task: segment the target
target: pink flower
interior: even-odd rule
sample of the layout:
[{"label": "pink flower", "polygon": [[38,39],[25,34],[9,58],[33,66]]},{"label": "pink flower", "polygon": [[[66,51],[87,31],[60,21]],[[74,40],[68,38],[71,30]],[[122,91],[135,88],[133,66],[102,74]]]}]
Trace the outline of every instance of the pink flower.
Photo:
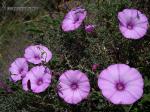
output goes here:
[{"label": "pink flower", "polygon": [[68,12],[64,19],[62,23],[62,27],[63,31],[68,32],[66,31],[71,31],[75,30],[80,27],[80,26],[85,18],[87,13],[88,12],[84,11],[86,10],[79,7],[75,9]]},{"label": "pink flower", "polygon": [[85,31],[88,33],[90,33],[94,31],[95,27],[95,25],[86,25],[85,27]]},{"label": "pink flower", "polygon": [[121,32],[125,38],[136,39],[142,38],[146,33],[148,29],[148,20],[146,16],[139,11],[135,9],[124,9],[123,11],[118,13],[118,18],[120,22],[119,27],[119,28]]},{"label": "pink flower", "polygon": [[14,82],[15,82],[22,79],[24,76],[25,78],[25,76],[28,71],[28,64],[25,58],[17,58],[11,65],[9,69],[10,73],[12,74],[11,77]]},{"label": "pink flower", "polygon": [[35,46],[30,46],[25,49],[25,52],[24,57],[26,58],[28,62],[30,62],[34,64],[39,64],[43,62],[47,63],[50,59],[51,61],[52,55],[52,54],[50,50],[46,47],[41,45],[33,45]]},{"label": "pink flower", "polygon": [[90,84],[88,79],[86,75],[80,71],[78,70],[69,70],[67,71],[60,76],[59,81],[58,88],[58,92],[59,96],[65,100],[65,102],[72,104],[76,104],[80,102],[87,97],[90,91]]},{"label": "pink flower", "polygon": [[45,91],[47,89],[51,82],[51,73],[49,69],[47,67],[43,66],[37,66],[35,67],[34,67],[27,73],[25,78],[22,80],[22,84],[23,88],[25,91],[29,91],[31,88],[32,92],[37,93],[39,93]]},{"label": "pink flower", "polygon": [[143,89],[144,83],[141,75],[138,70],[134,69],[136,68],[131,68],[127,65],[123,64],[116,64],[109,66],[109,67],[101,72],[98,79],[98,85],[101,90],[102,90],[102,94],[110,101],[115,104],[132,104],[142,97],[143,93]]},{"label": "pink flower", "polygon": [[92,71],[96,71],[99,66],[99,64],[93,64],[92,67]]}]

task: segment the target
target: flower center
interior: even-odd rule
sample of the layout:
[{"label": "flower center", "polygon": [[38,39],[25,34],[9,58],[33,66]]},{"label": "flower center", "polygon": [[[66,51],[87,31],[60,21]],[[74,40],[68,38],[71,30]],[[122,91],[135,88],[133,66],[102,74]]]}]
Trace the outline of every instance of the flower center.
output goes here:
[{"label": "flower center", "polygon": [[132,22],[130,22],[127,24],[127,28],[130,30],[132,30],[134,26]]},{"label": "flower center", "polygon": [[79,16],[77,15],[74,19],[74,23],[78,22],[79,20]]},{"label": "flower center", "polygon": [[39,55],[35,55],[34,57],[37,61],[38,59],[39,61],[40,57]]},{"label": "flower center", "polygon": [[72,83],[71,85],[71,89],[74,90],[76,90],[78,88],[78,84],[76,83]]},{"label": "flower center", "polygon": [[125,89],[125,85],[122,83],[120,82],[116,84],[116,89],[119,91],[121,91]]},{"label": "flower center", "polygon": [[37,85],[41,86],[39,85],[43,84],[43,79],[39,79],[37,82]]},{"label": "flower center", "polygon": [[20,67],[19,72],[21,75],[24,70],[23,68],[22,68],[21,69]]}]

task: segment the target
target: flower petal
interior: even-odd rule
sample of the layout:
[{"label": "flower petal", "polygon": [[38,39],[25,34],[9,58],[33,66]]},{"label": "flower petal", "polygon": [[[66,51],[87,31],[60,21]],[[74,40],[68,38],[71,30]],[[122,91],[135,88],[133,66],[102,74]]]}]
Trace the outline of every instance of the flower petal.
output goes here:
[{"label": "flower petal", "polygon": [[99,76],[101,79],[109,80],[110,82],[115,83],[117,79],[118,80],[119,80],[119,76],[118,65],[112,65],[110,66],[106,69],[101,72]]},{"label": "flower petal", "polygon": [[143,79],[139,78],[139,79],[128,82],[126,86],[126,91],[130,92],[132,95],[138,99],[142,97],[143,93],[143,88],[144,84]]},{"label": "flower petal", "polygon": [[102,90],[102,94],[108,99],[116,92],[115,85],[116,84],[114,84],[108,80],[103,79],[99,79],[98,81],[98,85],[101,90]]},{"label": "flower petal", "polygon": [[132,104],[137,100],[134,96],[133,97],[131,93],[130,95],[130,93],[126,91],[121,91],[123,92],[117,92],[112,96],[111,97],[109,100],[113,103],[116,104]]},{"label": "flower petal", "polygon": [[125,74],[120,77],[121,81],[122,81],[127,84],[128,82],[133,81],[138,79],[142,79],[142,77],[138,70],[134,69],[136,68],[131,68],[130,71],[126,72]]},{"label": "flower petal", "polygon": [[21,74],[17,74],[15,75],[11,75],[12,80],[15,82],[17,82],[17,81],[22,79]]}]

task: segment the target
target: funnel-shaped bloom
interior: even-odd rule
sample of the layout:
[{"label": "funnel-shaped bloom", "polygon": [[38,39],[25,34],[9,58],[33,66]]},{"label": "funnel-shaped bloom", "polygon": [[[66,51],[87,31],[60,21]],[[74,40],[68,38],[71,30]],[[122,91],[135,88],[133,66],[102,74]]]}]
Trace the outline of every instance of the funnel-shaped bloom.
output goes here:
[{"label": "funnel-shaped bloom", "polygon": [[35,66],[37,67],[33,67],[26,75],[26,76],[22,81],[22,85],[24,90],[27,91],[32,90],[32,92],[37,93],[39,93],[45,91],[47,89],[51,82],[51,73],[49,69],[47,67],[43,66]]},{"label": "funnel-shaped bloom", "polygon": [[28,62],[30,62],[34,64],[39,64],[43,62],[47,63],[50,59],[51,61],[52,55],[52,54],[50,50],[46,47],[41,45],[33,45],[35,46],[30,46],[25,49],[25,52],[24,57],[26,58]]},{"label": "funnel-shaped bloom", "polygon": [[9,71],[12,75],[11,74],[11,79],[15,82],[19,80],[20,80],[25,77],[25,76],[28,71],[28,64],[25,58],[17,58],[11,65],[9,69]]},{"label": "funnel-shaped bloom", "polygon": [[121,32],[125,38],[136,39],[142,38],[146,33],[148,29],[148,18],[143,14],[139,11],[135,9],[124,9],[123,11],[118,13],[118,18],[120,23],[119,24],[119,28]]},{"label": "funnel-shaped bloom", "polygon": [[87,13],[88,12],[84,11],[86,10],[79,7],[77,8],[72,10],[68,12],[64,19],[62,23],[62,30],[66,32],[68,31],[72,31],[75,30],[80,27],[80,26],[85,18]]},{"label": "funnel-shaped bloom", "polygon": [[110,101],[115,104],[132,104],[142,97],[143,93],[143,88],[144,84],[143,79],[141,75],[138,70],[134,69],[136,68],[131,68],[127,65],[123,64],[116,64],[109,66],[109,67],[101,72],[99,76],[98,83],[99,88],[102,90],[102,94]]},{"label": "funnel-shaped bloom", "polygon": [[70,104],[76,104],[78,103],[87,97],[90,91],[90,84],[88,79],[86,75],[80,71],[78,70],[69,70],[67,71],[60,76],[59,80],[58,89],[58,93],[60,97],[64,99],[64,101]]}]

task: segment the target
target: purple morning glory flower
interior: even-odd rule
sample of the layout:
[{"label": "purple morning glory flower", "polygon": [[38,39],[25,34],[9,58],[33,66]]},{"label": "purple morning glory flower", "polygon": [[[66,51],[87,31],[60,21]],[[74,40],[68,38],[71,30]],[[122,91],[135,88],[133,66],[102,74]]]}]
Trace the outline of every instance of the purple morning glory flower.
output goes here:
[{"label": "purple morning glory flower", "polygon": [[70,104],[76,104],[80,102],[87,97],[90,91],[90,85],[89,80],[85,74],[78,70],[69,70],[67,71],[60,76],[59,80],[58,89],[58,93],[61,98],[65,100],[64,101]]},{"label": "purple morning glory flower", "polygon": [[22,85],[24,90],[27,91],[32,90],[32,92],[37,93],[39,93],[45,91],[47,89],[51,82],[51,78],[52,76],[50,71],[47,67],[43,66],[35,66],[37,67],[33,67],[26,75],[26,76],[22,81]]},{"label": "purple morning glory flower", "polygon": [[30,46],[25,49],[25,53],[24,56],[27,60],[29,62],[35,64],[39,64],[43,62],[47,63],[47,61],[48,63],[50,59],[51,61],[52,55],[52,54],[50,50],[46,47],[41,45],[32,45],[34,46]]},{"label": "purple morning glory flower", "polygon": [[11,65],[9,69],[9,70],[11,74],[11,79],[15,82],[19,80],[20,80],[25,77],[25,76],[28,71],[28,64],[25,58],[17,58]]},{"label": "purple morning glory flower", "polygon": [[121,32],[125,38],[134,39],[139,39],[143,37],[146,33],[148,29],[148,18],[143,14],[139,11],[135,9],[124,9],[123,11],[118,13],[118,18],[120,23],[119,24],[119,28]]},{"label": "purple morning glory flower", "polygon": [[62,23],[62,30],[66,32],[75,30],[80,27],[80,26],[85,18],[87,13],[86,10],[79,7],[77,8],[72,10],[68,12],[64,19]]},{"label": "purple morning glory flower", "polygon": [[143,93],[143,88],[144,84],[142,76],[139,71],[134,68],[129,67],[128,65],[122,64],[116,64],[109,66],[109,67],[101,72],[98,79],[98,85],[102,92],[103,96],[107,98],[108,100],[114,104],[132,104],[142,97]]}]

